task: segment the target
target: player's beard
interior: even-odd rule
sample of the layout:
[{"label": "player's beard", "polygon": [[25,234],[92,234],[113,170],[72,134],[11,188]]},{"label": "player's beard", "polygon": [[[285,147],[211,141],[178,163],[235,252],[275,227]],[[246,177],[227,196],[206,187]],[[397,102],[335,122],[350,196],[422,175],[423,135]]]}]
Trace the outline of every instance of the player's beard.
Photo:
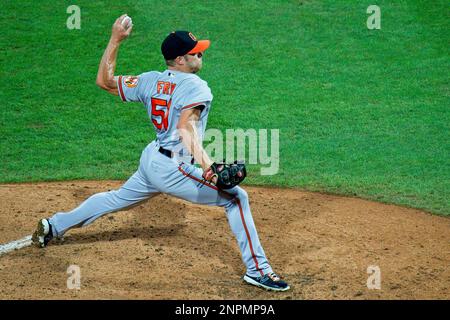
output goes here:
[{"label": "player's beard", "polygon": [[202,67],[202,60],[198,59],[197,61],[193,59],[192,60],[186,61],[186,65],[187,65],[193,74],[197,73]]}]

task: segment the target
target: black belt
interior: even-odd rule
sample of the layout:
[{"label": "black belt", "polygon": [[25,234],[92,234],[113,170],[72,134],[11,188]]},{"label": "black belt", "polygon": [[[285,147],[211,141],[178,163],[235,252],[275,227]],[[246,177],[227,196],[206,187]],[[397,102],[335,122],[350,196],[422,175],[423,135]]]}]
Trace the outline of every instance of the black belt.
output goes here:
[{"label": "black belt", "polygon": [[[165,149],[161,147],[159,148],[159,152],[167,157],[172,158],[173,156],[173,152],[170,150]],[[195,158],[191,157],[192,158],[191,160],[191,164],[194,164],[194,159]]]},{"label": "black belt", "polygon": [[170,158],[172,158],[172,151],[165,149],[161,147],[159,148],[159,152],[166,156]]}]

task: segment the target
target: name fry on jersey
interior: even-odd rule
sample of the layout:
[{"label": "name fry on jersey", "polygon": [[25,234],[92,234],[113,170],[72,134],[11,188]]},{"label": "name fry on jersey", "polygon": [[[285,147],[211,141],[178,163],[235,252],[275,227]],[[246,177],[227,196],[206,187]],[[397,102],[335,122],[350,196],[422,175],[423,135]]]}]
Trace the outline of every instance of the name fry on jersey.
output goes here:
[{"label": "name fry on jersey", "polygon": [[158,81],[157,84],[157,93],[159,94],[163,93],[162,94],[172,95],[173,92],[176,86],[176,84],[174,83],[162,81]]}]

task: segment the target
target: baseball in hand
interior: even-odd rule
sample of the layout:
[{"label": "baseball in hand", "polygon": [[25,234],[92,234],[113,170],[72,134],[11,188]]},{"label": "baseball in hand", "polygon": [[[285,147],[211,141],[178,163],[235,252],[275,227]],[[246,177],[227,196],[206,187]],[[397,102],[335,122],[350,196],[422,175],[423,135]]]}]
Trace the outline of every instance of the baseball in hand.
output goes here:
[{"label": "baseball in hand", "polygon": [[124,29],[127,29],[132,26],[132,20],[129,16],[125,16],[122,21],[122,25],[126,28]]}]

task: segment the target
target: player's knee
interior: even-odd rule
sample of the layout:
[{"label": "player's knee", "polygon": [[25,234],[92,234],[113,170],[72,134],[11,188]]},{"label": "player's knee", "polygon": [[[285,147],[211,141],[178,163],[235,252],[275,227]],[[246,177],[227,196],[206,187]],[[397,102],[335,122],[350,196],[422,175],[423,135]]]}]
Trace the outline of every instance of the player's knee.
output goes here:
[{"label": "player's knee", "polygon": [[121,201],[118,190],[112,190],[110,191],[98,193],[92,196],[91,198],[93,198],[99,201],[101,201],[107,204],[116,204]]},{"label": "player's knee", "polygon": [[128,201],[128,200],[123,193],[122,191],[121,193],[121,189],[115,189],[117,190],[112,190],[108,192],[109,197],[113,199],[113,201],[120,202]]}]

